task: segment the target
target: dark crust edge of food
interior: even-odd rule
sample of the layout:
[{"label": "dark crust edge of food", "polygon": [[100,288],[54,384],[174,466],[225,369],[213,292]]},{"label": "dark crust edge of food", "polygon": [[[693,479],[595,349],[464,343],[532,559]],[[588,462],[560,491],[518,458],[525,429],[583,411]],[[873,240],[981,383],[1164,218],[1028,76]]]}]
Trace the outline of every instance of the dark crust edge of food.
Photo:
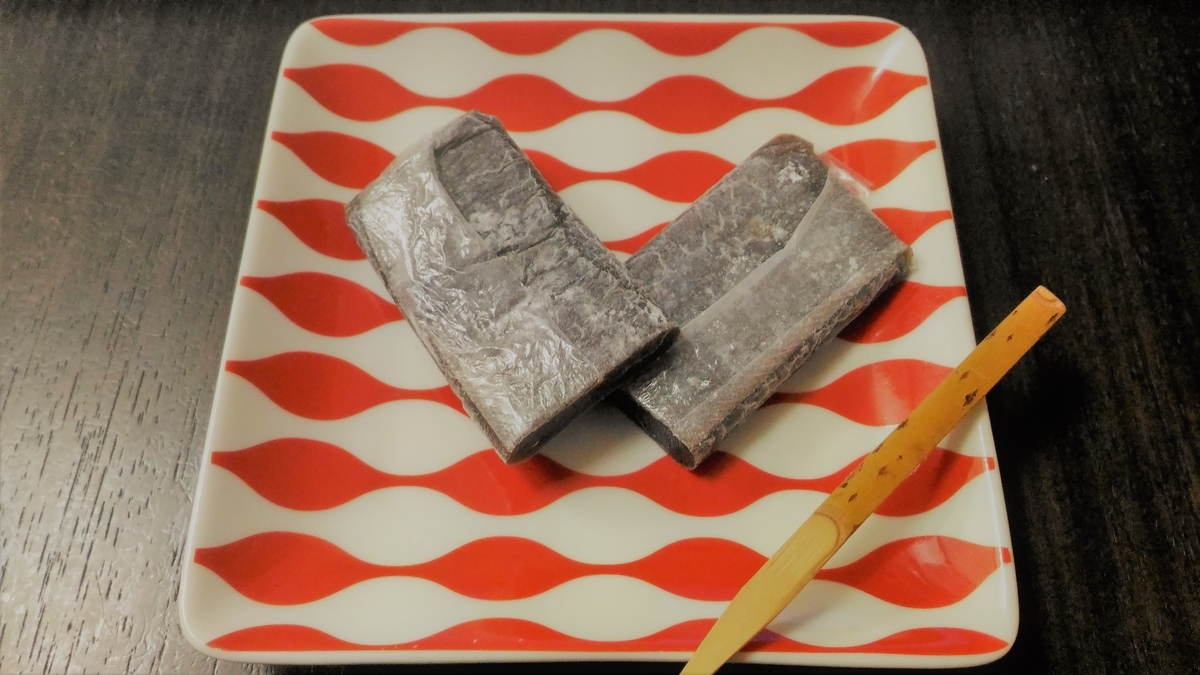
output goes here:
[{"label": "dark crust edge of food", "polygon": [[616,407],[630,418],[666,452],[677,462],[689,470],[696,469],[703,459],[695,454],[664,424],[624,389],[618,389],[614,392],[611,400]]}]

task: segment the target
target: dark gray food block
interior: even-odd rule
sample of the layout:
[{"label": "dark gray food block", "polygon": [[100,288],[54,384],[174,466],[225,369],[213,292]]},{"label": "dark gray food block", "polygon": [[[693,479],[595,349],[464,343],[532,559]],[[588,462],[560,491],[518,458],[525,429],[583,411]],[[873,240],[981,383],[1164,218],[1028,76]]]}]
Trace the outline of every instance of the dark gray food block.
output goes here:
[{"label": "dark gray food block", "polygon": [[625,269],[562,202],[494,118],[472,111],[407,150],[347,206],[347,219],[359,242],[408,321],[470,413],[508,464],[524,459],[573,418],[612,391],[631,368],[663,347],[678,330],[630,277]]},{"label": "dark gray food block", "polygon": [[694,469],[731,430],[759,406],[818,348],[858,315],[881,292],[908,271],[908,249],[841,181],[834,177],[808,142],[788,134],[772,139],[726,176],[625,263],[628,269],[682,331],[672,347],[620,389],[617,403],[681,464]]}]

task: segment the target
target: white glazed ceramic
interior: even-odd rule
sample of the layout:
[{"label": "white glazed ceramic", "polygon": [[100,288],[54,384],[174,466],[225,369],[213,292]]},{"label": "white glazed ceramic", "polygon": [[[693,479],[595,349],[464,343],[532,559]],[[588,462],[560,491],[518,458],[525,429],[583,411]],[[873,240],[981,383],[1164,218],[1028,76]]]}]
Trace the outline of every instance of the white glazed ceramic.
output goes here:
[{"label": "white glazed ceramic", "polygon": [[[297,28],[285,51],[274,99],[197,490],[181,590],[182,626],[192,645],[216,658],[286,663],[542,660],[684,660],[741,584],[850,470],[974,344],[925,59],[913,34],[891,22],[854,17],[467,16],[348,17],[320,19]],[[678,467],[622,415],[601,405],[568,428],[541,457],[515,468],[501,465],[391,302],[340,218],[341,206],[408,143],[471,107],[498,115],[577,214],[623,258],[733,165],[776,133],[796,132],[874,189],[865,200],[914,250],[911,278],[805,366],[694,475]],[[1006,519],[988,419],[982,406],[837,554],[826,569],[738,658],[758,662],[874,666],[950,667],[991,661],[1009,649],[1017,629],[1016,589]]]}]

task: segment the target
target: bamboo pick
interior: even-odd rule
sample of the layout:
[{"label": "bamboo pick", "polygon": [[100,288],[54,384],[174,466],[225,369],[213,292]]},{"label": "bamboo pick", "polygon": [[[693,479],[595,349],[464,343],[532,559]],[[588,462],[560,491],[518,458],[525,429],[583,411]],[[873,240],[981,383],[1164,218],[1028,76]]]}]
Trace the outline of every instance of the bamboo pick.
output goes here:
[{"label": "bamboo pick", "polygon": [[795,597],[850,536],[1015,363],[1031,348],[1065,312],[1065,305],[1047,289],[1040,286],[1015,309],[883,440],[739,591],[683,669],[681,675],[710,675],[771,621],[775,618]]}]

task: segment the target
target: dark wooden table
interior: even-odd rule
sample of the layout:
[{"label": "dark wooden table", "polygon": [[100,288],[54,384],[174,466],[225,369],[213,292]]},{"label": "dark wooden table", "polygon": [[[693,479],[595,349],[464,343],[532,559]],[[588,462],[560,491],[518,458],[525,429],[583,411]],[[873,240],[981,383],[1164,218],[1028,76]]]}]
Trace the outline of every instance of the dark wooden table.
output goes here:
[{"label": "dark wooden table", "polygon": [[[0,612],[0,672],[291,672],[208,660],[185,645],[178,626],[176,599],[185,532],[276,69],[289,31],[311,15],[355,11],[395,11],[400,5],[341,3],[19,3],[0,3]],[[1069,317],[988,397],[1011,523],[1020,597],[1021,630],[1011,654],[983,671],[1183,673],[1200,669],[1200,167],[1200,51],[1195,10],[1063,3],[727,2],[664,0],[656,2],[415,2],[407,11],[508,10],[857,13],[891,17],[914,30],[927,52],[975,325],[989,327],[1034,286],[1043,282],[1067,301]],[[631,672],[673,672],[662,664],[629,666]]]}]

